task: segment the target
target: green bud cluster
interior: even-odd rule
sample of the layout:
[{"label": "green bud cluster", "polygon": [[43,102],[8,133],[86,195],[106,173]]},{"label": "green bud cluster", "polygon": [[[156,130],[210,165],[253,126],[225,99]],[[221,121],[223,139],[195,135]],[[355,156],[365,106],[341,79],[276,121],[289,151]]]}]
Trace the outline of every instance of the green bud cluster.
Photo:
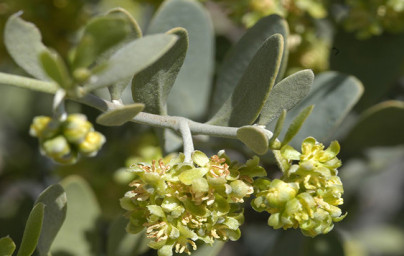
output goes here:
[{"label": "green bud cluster", "polygon": [[63,121],[57,120],[47,116],[38,116],[34,118],[30,128],[30,135],[39,138],[41,151],[45,155],[49,157],[58,163],[65,164],[72,164],[77,162],[79,155],[90,156],[95,156],[105,142],[105,138],[101,133],[94,131],[93,125],[88,121],[85,115],[81,114],[71,114]]},{"label": "green bud cluster", "polygon": [[253,183],[256,191],[256,197],[251,203],[254,209],[259,212],[266,211],[271,214],[268,220],[268,224],[276,229],[300,228],[303,234],[307,236],[313,237],[320,234],[325,234],[332,230],[335,222],[341,221],[345,217],[338,206],[344,203],[341,197],[343,193],[343,187],[340,179],[337,175],[341,162],[336,156],[339,152],[339,144],[335,140],[325,151],[323,144],[319,143],[313,138],[309,137],[304,140],[302,144],[302,153],[297,151],[289,145],[282,147],[279,153],[282,167],[284,174],[281,179],[268,180],[264,179],[258,179]]},{"label": "green bud cluster", "polygon": [[154,161],[150,164],[140,163],[133,165],[130,171],[136,174],[136,178],[129,184],[133,189],[127,192],[120,202],[122,207],[127,211],[127,216],[130,220],[126,230],[131,233],[138,233],[146,226],[146,235],[151,240],[148,245],[154,249],[158,249],[158,256],[169,256],[174,252],[191,254],[190,249],[198,249],[195,243],[198,239],[211,245],[215,240],[238,240],[241,234],[239,227],[243,222],[244,218],[242,205],[245,198],[250,196],[254,192],[253,185],[253,178],[267,175],[265,170],[258,166],[259,158],[255,157],[243,165],[230,161],[223,151],[209,158],[203,153],[195,150],[192,155],[192,163],[185,162],[183,153],[168,162],[164,160]]}]

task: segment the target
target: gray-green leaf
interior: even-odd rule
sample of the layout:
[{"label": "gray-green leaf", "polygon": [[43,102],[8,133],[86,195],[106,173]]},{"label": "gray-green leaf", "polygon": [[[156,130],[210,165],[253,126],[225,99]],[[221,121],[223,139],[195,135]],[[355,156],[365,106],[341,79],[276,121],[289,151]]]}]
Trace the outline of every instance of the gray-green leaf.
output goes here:
[{"label": "gray-green leaf", "polygon": [[198,249],[191,254],[194,256],[215,256],[219,254],[225,243],[225,242],[217,240],[216,240],[213,245],[205,244],[201,246],[198,246]]},{"label": "gray-green leaf", "polygon": [[97,223],[101,214],[100,208],[96,200],[96,197],[86,181],[78,176],[70,176],[60,183],[63,187],[66,193],[68,202],[66,220],[55,240],[52,246],[51,251],[53,255],[84,255],[88,256],[101,254],[100,250],[100,238],[97,231]]},{"label": "gray-green leaf", "polygon": [[153,64],[147,68],[135,75],[132,81],[132,95],[135,102],[141,102],[145,104],[145,112],[166,115],[167,113],[167,99],[172,87],[174,84],[185,58],[188,47],[188,38],[187,31],[182,28],[175,28],[167,32],[167,34],[174,34],[178,36],[178,39],[174,46]]},{"label": "gray-green leaf", "polygon": [[306,137],[313,136],[319,141],[326,143],[341,122],[359,99],[363,92],[363,86],[355,77],[349,76],[335,72],[326,72],[316,76],[309,95],[295,107],[289,111],[285,121],[285,125],[290,124],[295,116],[306,107],[310,105],[314,105],[316,106],[312,113],[308,118],[300,131],[291,143],[292,147],[299,148],[301,143]]},{"label": "gray-green leaf", "polygon": [[42,227],[42,231],[39,239],[37,247],[40,255],[47,256],[50,250],[52,243],[54,240],[66,217],[66,208],[67,201],[66,194],[64,190],[61,185],[56,184],[49,187],[42,192],[36,201],[36,203],[42,203],[45,205],[44,218]]},{"label": "gray-green leaf", "polygon": [[[113,47],[109,50],[108,50],[107,54],[103,54],[103,57],[107,57],[120,48],[124,44],[136,39],[142,37],[142,32],[137,22],[129,12],[122,8],[115,8],[108,12],[108,15],[116,17],[120,17],[126,21],[130,28],[130,32],[129,33],[124,40],[119,43]],[[131,81],[131,77],[127,79],[119,82],[113,85],[108,88],[110,92],[112,100],[117,100],[121,99],[122,93]]]},{"label": "gray-green leaf", "polygon": [[74,52],[74,56],[72,66],[73,66],[73,70],[82,67],[87,67],[91,64],[103,53],[123,40],[130,32],[130,25],[123,18],[106,14],[108,15],[96,17],[89,21],[84,29],[83,35]]},{"label": "gray-green leaf", "polygon": [[266,128],[261,128],[257,126],[245,126],[240,128],[237,131],[237,136],[240,141],[241,141],[253,151],[257,154],[261,155],[265,154],[268,150],[269,143],[268,145],[269,139],[268,135],[265,133],[264,129]]},{"label": "gray-green leaf", "polygon": [[111,57],[106,63],[106,68],[102,69],[98,74],[93,75],[90,79],[90,83],[85,86],[85,90],[89,91],[115,84],[121,80],[132,76],[150,65],[159,59],[167,51],[173,46],[177,39],[174,35],[157,34],[137,39],[127,44],[117,51]]},{"label": "gray-green leaf", "polygon": [[19,12],[11,16],[6,22],[4,34],[5,45],[9,53],[16,63],[28,73],[34,77],[43,80],[49,80],[48,77],[43,70],[39,60],[39,55],[41,52],[48,51],[47,47],[42,42],[42,38],[40,32],[34,24],[27,22],[20,18],[21,12]]},{"label": "gray-green leaf", "polygon": [[314,79],[314,73],[310,70],[304,70],[295,73],[289,76],[278,83],[274,87],[271,91],[267,100],[261,112],[258,124],[265,125],[269,123],[280,115],[283,109],[287,110],[291,109],[307,96],[309,92]]},{"label": "gray-green leaf", "polygon": [[403,134],[404,128],[404,102],[400,101],[387,101],[376,105],[364,112],[360,117],[357,123],[344,140],[345,150],[353,153],[362,151],[365,148],[379,146],[390,146],[399,145],[404,143],[404,138]]},{"label": "gray-green leaf", "polygon": [[97,123],[106,126],[120,126],[134,118],[134,117],[144,109],[144,104],[140,103],[134,103],[136,104],[127,105],[108,111],[98,116],[96,120]]},{"label": "gray-green leaf", "polygon": [[0,255],[3,256],[11,256],[13,253],[16,247],[15,243],[13,241],[10,237],[6,236],[8,237],[4,237],[0,238]]},{"label": "gray-green leaf", "polygon": [[65,89],[67,89],[71,88],[73,84],[71,79],[67,68],[63,60],[57,52],[48,50],[40,53],[38,57],[41,63],[43,69],[49,78],[50,78],[54,81],[61,87]]},{"label": "gray-green leaf", "polygon": [[297,115],[288,128],[288,129],[282,142],[282,146],[288,144],[294,137],[299,131],[305,121],[308,117],[312,111],[314,107],[314,105],[310,105],[304,109]]},{"label": "gray-green leaf", "polygon": [[147,34],[162,33],[176,27],[183,27],[188,31],[189,37],[189,48],[183,65],[179,73],[168,99],[168,113],[195,119],[201,118],[205,114],[208,104],[213,73],[214,61],[214,35],[213,26],[209,15],[203,6],[198,2],[194,0],[166,0],[162,4],[153,18],[147,31]]},{"label": "gray-green leaf", "polygon": [[139,255],[143,253],[149,249],[147,245],[148,239],[147,241],[144,231],[136,234],[131,234],[126,231],[126,227],[128,223],[128,219],[121,216],[112,222],[110,226],[108,231],[107,250],[107,256],[124,256]]},{"label": "gray-green leaf", "polygon": [[[252,27],[244,35],[231,49],[227,54],[219,71],[216,85],[214,90],[210,112],[213,115],[222,105],[233,91],[251,61],[266,39],[277,33],[282,35],[284,40],[284,45],[287,45],[288,29],[287,22],[281,17],[277,15],[271,15],[261,19]],[[278,78],[283,76],[283,71],[287,61],[287,47],[284,47],[281,67],[278,73]]]},{"label": "gray-green leaf", "polygon": [[284,44],[282,35],[276,34],[267,39],[256,53],[244,73],[234,91],[208,123],[212,124],[226,126],[232,126],[237,127],[251,124],[257,119],[274,84],[277,76],[281,61]]},{"label": "gray-green leaf", "polygon": [[33,208],[27,220],[22,240],[20,247],[18,251],[17,256],[31,256],[34,252],[38,242],[41,232],[44,215],[44,211],[45,205],[42,203],[37,203]]}]

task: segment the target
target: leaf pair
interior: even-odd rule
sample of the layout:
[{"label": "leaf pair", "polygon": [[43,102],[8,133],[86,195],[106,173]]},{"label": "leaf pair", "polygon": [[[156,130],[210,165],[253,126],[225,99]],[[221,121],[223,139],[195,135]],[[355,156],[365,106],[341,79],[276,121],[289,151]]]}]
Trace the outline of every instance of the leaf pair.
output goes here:
[{"label": "leaf pair", "polygon": [[280,17],[276,15],[272,15],[260,20],[256,25],[249,29],[236,45],[230,50],[225,59],[219,72],[215,90],[212,97],[212,101],[211,113],[215,113],[208,123],[227,126],[239,126],[252,124],[258,117],[262,110],[271,90],[275,83],[283,74],[284,67],[286,63],[287,50],[284,46],[287,39],[288,29],[286,22]]},{"label": "leaf pair", "polygon": [[[41,80],[52,80],[65,89],[71,89],[83,83],[84,91],[88,92],[100,88],[116,84],[126,78],[131,77],[136,73],[148,66],[156,60],[174,44],[177,36],[159,34],[135,40],[141,33],[136,23],[130,15],[120,8],[103,16],[97,17],[90,21],[84,30],[83,35],[77,47],[73,53],[71,66],[67,67],[59,55],[42,44],[40,32],[33,24],[26,22],[20,18],[18,13],[8,19],[5,29],[5,44],[12,58],[29,74]],[[115,98],[119,98],[123,88],[119,87],[112,90]],[[40,89],[32,85],[33,90]]]},{"label": "leaf pair", "polygon": [[[36,202],[27,220],[20,247],[16,256],[31,256],[37,247],[40,256],[45,256],[49,255],[51,245],[63,223],[66,215],[66,195],[62,187],[59,184],[51,186],[41,193]],[[0,238],[0,255],[11,256],[15,249],[15,244],[10,237]]]},{"label": "leaf pair", "polygon": [[[312,136],[325,143],[336,130],[348,113],[359,99],[363,91],[362,85],[356,78],[335,72],[327,72],[319,75],[315,78],[311,91],[298,105],[289,110],[284,122],[285,126],[290,126],[305,109],[312,105],[315,106],[311,114],[307,119],[297,135],[293,140],[289,139],[286,140],[287,136],[285,135],[286,131],[281,132],[280,136],[284,136],[283,144],[286,144],[285,140],[291,142],[292,147],[300,147],[301,142],[307,137]],[[272,131],[275,125],[273,122],[266,126]]]}]

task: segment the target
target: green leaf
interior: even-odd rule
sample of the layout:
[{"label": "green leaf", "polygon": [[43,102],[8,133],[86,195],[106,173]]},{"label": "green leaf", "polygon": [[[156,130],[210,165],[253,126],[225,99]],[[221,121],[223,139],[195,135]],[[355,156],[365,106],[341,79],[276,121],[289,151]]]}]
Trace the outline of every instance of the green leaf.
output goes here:
[{"label": "green leaf", "polygon": [[283,109],[287,110],[291,109],[295,106],[303,99],[307,96],[309,92],[314,79],[314,73],[310,70],[304,70],[295,73],[289,76],[274,86],[270,93],[268,98],[263,108],[259,119],[258,124],[263,125],[267,124],[280,115]]},{"label": "green leaf", "polygon": [[108,111],[98,116],[96,120],[97,123],[106,126],[120,126],[127,122],[131,120],[139,113],[144,109],[144,104],[140,103],[136,103],[129,105],[125,105],[121,107]]},{"label": "green leaf", "polygon": [[239,128],[237,131],[237,138],[241,141],[255,153],[261,155],[265,154],[268,150],[268,146],[269,146],[268,142],[269,138],[265,132],[264,131],[265,128],[261,128],[256,126],[246,126]]},{"label": "green leaf", "polygon": [[39,255],[47,256],[49,254],[51,246],[65,219],[66,218],[67,202],[66,194],[62,186],[58,184],[56,184],[49,187],[41,193],[35,203],[43,203],[45,206],[44,217],[43,221],[42,230],[38,243],[38,247]]},{"label": "green leaf", "polygon": [[154,63],[147,68],[135,75],[132,81],[132,95],[135,102],[141,102],[145,104],[145,112],[166,115],[167,113],[167,99],[172,87],[174,84],[181,67],[183,64],[188,47],[188,35],[186,30],[182,28],[175,28],[167,32],[167,34],[173,34],[178,36],[178,39],[173,47]]},{"label": "green leaf", "polygon": [[3,256],[12,256],[13,253],[16,247],[15,243],[13,241],[10,237],[4,237],[0,238],[0,255]]},{"label": "green leaf", "polygon": [[84,255],[88,256],[101,254],[101,250],[100,237],[97,228],[97,223],[101,214],[100,208],[93,192],[86,181],[82,178],[78,176],[70,176],[60,182],[66,193],[68,203],[66,219],[53,244],[51,249],[52,255]]},{"label": "green leaf", "polygon": [[42,66],[39,61],[39,54],[48,50],[46,46],[42,44],[42,38],[40,32],[34,24],[27,22],[20,18],[21,12],[19,12],[9,17],[5,26],[4,35],[5,45],[9,53],[16,63],[28,73],[34,77],[43,80],[49,80],[45,72],[43,71]]},{"label": "green leaf", "polygon": [[[133,17],[129,12],[122,8],[115,8],[108,12],[108,15],[112,16],[119,17],[125,20],[128,25],[129,23],[130,32],[125,39],[113,47],[107,52],[111,54],[120,48],[124,44],[136,39],[142,37],[142,32],[139,26],[136,21]],[[127,86],[128,86],[131,81],[131,77],[123,81],[113,85],[108,88],[110,92],[112,100],[117,100],[121,99],[122,93]],[[103,54],[106,58],[108,54]]]},{"label": "green leaf", "polygon": [[33,254],[37,245],[41,232],[44,215],[44,211],[45,205],[42,203],[37,203],[33,208],[27,220],[23,236],[19,250],[16,256],[29,256]]},{"label": "green leaf", "polygon": [[314,105],[316,106],[312,113],[308,118],[298,134],[291,143],[292,147],[299,148],[302,141],[309,136],[315,137],[319,141],[326,143],[331,137],[339,125],[359,99],[363,91],[363,87],[359,81],[356,78],[335,72],[326,72],[316,76],[311,91],[307,97],[295,107],[289,111],[285,121],[285,125],[290,124],[295,116],[297,116],[300,111],[310,105]]},{"label": "green leaf", "polygon": [[275,146],[274,143],[280,134],[282,130],[285,118],[286,118],[287,111],[284,109],[279,117],[275,126],[275,127],[272,138],[268,141],[270,147]]},{"label": "green leaf", "polygon": [[299,131],[305,121],[311,113],[314,107],[314,105],[310,105],[301,111],[298,116],[297,115],[288,128],[288,129],[282,142],[282,146],[288,144]]},{"label": "green leaf", "polygon": [[198,246],[198,248],[196,251],[192,252],[192,256],[215,256],[219,254],[225,243],[226,242],[218,241],[218,240],[214,242],[213,245],[205,244],[201,245],[203,246]]},{"label": "green leaf", "polygon": [[87,67],[93,63],[100,55],[112,47],[125,39],[130,32],[131,28],[131,24],[121,17],[107,14],[107,15],[96,17],[90,20],[85,27],[82,37],[75,50],[72,65],[74,70],[81,67]]},{"label": "green leaf", "polygon": [[130,234],[126,231],[126,227],[128,223],[128,219],[127,219],[122,216],[120,216],[113,221],[110,226],[108,231],[107,250],[107,256],[123,256],[138,255],[142,254],[149,249],[147,246],[147,241],[144,231],[137,234]]},{"label": "green leaf", "polygon": [[214,61],[214,33],[212,23],[208,13],[200,3],[194,0],[166,0],[161,5],[153,18],[147,31],[147,34],[162,33],[176,27],[183,27],[188,31],[189,37],[189,46],[186,57],[168,99],[168,112],[171,115],[177,115],[195,119],[201,118],[205,114],[208,104],[213,73]]},{"label": "green leaf", "polygon": [[137,39],[127,44],[113,54],[106,64],[106,68],[102,69],[98,74],[93,75],[90,79],[90,83],[85,86],[85,90],[89,91],[112,85],[122,80],[132,76],[150,65],[156,61],[167,51],[173,46],[177,39],[176,36],[170,35],[158,34]]},{"label": "green leaf", "polygon": [[65,89],[68,89],[72,87],[72,81],[69,74],[68,70],[65,64],[60,56],[57,52],[48,50],[40,53],[39,58],[43,69],[48,76],[50,78],[54,81],[61,87]]},{"label": "green leaf", "polygon": [[362,151],[365,148],[379,146],[390,146],[399,145],[404,143],[404,136],[402,136],[404,129],[404,101],[387,101],[376,105],[366,111],[360,116],[358,121],[344,140],[344,148],[349,152],[353,153]]},{"label": "green leaf", "polygon": [[235,127],[252,124],[258,117],[271,90],[277,76],[281,60],[283,49],[283,39],[281,34],[275,34],[267,39],[252,59],[234,91],[225,102],[215,115],[209,122],[210,124]]},{"label": "green leaf", "polygon": [[[212,114],[216,113],[232,92],[241,79],[249,64],[265,41],[271,36],[277,33],[282,35],[284,40],[284,45],[287,45],[288,29],[287,22],[281,17],[277,15],[271,15],[261,19],[243,35],[243,36],[231,49],[227,54],[219,71],[217,81],[214,90],[210,112]],[[287,47],[284,47],[282,61],[278,74],[278,78],[283,76],[283,72],[285,68],[287,60]]]}]

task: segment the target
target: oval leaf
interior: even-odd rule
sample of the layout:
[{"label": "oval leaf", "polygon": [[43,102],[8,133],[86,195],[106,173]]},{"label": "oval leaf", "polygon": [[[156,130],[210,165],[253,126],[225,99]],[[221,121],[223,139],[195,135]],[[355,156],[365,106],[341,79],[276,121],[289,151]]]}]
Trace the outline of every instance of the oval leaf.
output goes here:
[{"label": "oval leaf", "polygon": [[173,46],[176,40],[176,36],[170,35],[158,34],[137,39],[132,42],[127,44],[112,55],[106,64],[106,68],[99,73],[90,78],[90,83],[85,86],[86,91],[90,91],[115,84],[121,80],[132,76],[150,65],[157,60],[167,51]]},{"label": "oval leaf", "polygon": [[134,117],[144,109],[144,104],[138,103],[134,103],[136,104],[127,105],[114,109],[104,113],[97,117],[96,122],[99,124],[106,126],[120,126],[134,118]]},{"label": "oval leaf", "polygon": [[239,128],[237,131],[237,138],[241,141],[248,147],[257,154],[261,155],[265,154],[268,150],[268,145],[269,147],[268,140],[270,139],[267,135],[262,128],[255,126],[246,126]]},{"label": "oval leaf", "polygon": [[[210,112],[212,114],[216,113],[236,87],[252,59],[265,41],[271,36],[278,33],[282,35],[284,39],[284,45],[287,45],[288,29],[287,22],[281,17],[277,15],[271,15],[261,19],[243,35],[243,36],[231,49],[227,54],[218,73],[218,77],[211,102],[212,102]],[[287,47],[284,47],[281,68],[278,77],[282,76],[281,72],[286,64],[287,60]]]},{"label": "oval leaf", "polygon": [[213,245],[205,244],[197,247],[199,248],[196,251],[192,252],[192,256],[215,256],[219,255],[219,254],[225,243],[225,242],[218,240],[216,240]]},{"label": "oval leaf", "polygon": [[107,256],[118,256],[139,255],[143,253],[149,249],[147,246],[147,240],[143,231],[137,234],[131,234],[126,231],[126,227],[128,223],[128,219],[121,216],[112,222],[109,228],[108,234],[107,247]]},{"label": "oval leaf", "polygon": [[[129,25],[130,29],[129,33],[124,40],[113,47],[107,52],[111,54],[117,50],[125,44],[135,39],[142,37],[142,32],[137,22],[129,12],[122,8],[115,8],[108,12],[109,16],[119,17],[125,20],[128,25]],[[121,99],[122,93],[125,89],[131,82],[131,76],[130,78],[113,85],[108,88],[110,92],[112,100],[117,100]],[[108,54],[104,54],[103,56],[107,57]]]},{"label": "oval leaf", "polygon": [[171,115],[177,115],[195,119],[202,117],[205,113],[208,105],[214,64],[214,33],[212,23],[208,13],[200,3],[194,0],[166,0],[161,5],[153,18],[147,31],[147,34],[162,33],[176,27],[183,27],[188,31],[189,37],[189,48],[183,65],[179,73],[168,99],[168,112]]},{"label": "oval leaf", "polygon": [[31,256],[34,252],[38,242],[41,232],[44,215],[44,211],[45,205],[41,203],[37,203],[33,208],[27,220],[23,236],[19,250],[16,256]]},{"label": "oval leaf", "polygon": [[183,64],[188,47],[188,35],[186,30],[182,28],[176,28],[167,32],[167,34],[174,34],[178,36],[178,39],[173,47],[154,63],[152,65],[135,75],[132,81],[132,94],[134,102],[141,102],[145,104],[145,112],[166,115],[167,113],[167,99],[172,87]]},{"label": "oval leaf", "polygon": [[101,214],[100,208],[93,192],[85,180],[78,176],[70,176],[60,183],[66,192],[68,204],[66,218],[65,222],[55,240],[51,249],[52,254],[57,255],[101,255],[100,238],[97,231],[97,221]]},{"label": "oval leaf", "polygon": [[39,54],[49,49],[42,43],[42,37],[38,29],[34,24],[27,22],[20,18],[21,12],[19,12],[11,16],[7,21],[4,32],[5,45],[9,53],[16,63],[30,75],[41,80],[49,80],[45,72],[43,71],[42,66],[39,61]]},{"label": "oval leaf", "polygon": [[280,115],[283,109],[287,110],[291,109],[307,96],[309,92],[314,79],[314,73],[310,70],[304,70],[295,73],[289,76],[278,83],[274,87],[271,91],[267,100],[263,108],[259,119],[258,124],[263,125],[267,124]]},{"label": "oval leaf", "polygon": [[46,256],[49,254],[52,243],[55,238],[65,219],[67,207],[66,208],[67,201],[66,194],[62,186],[58,184],[56,184],[49,187],[41,193],[35,203],[42,203],[45,205],[44,218],[42,227],[42,231],[39,239],[37,247],[40,255]]},{"label": "oval leaf", "polygon": [[74,70],[81,67],[87,67],[95,61],[97,57],[115,45],[124,40],[131,30],[130,25],[126,20],[120,17],[106,14],[108,15],[96,17],[90,20],[85,27],[82,37],[75,50],[72,65]]},{"label": "oval leaf", "polygon": [[266,40],[259,50],[257,52],[250,63],[234,91],[224,103],[220,109],[209,122],[210,124],[226,126],[232,126],[237,127],[252,124],[257,118],[262,109],[277,76],[282,57],[283,47],[283,39],[281,34],[275,34]]},{"label": "oval leaf", "polygon": [[404,136],[402,136],[404,129],[404,102],[400,101],[388,101],[378,104],[364,112],[348,135],[344,140],[346,150],[352,153],[359,152],[365,148],[379,146],[390,146],[399,145],[404,143]]},{"label": "oval leaf", "polygon": [[309,95],[295,107],[289,111],[285,121],[285,125],[289,125],[296,116],[306,107],[312,105],[316,106],[311,115],[307,119],[305,124],[297,135],[292,141],[290,145],[296,148],[299,148],[302,141],[309,136],[315,137],[319,141],[326,143],[327,141],[336,130],[336,129],[359,99],[363,92],[363,86],[356,78],[335,72],[326,72],[319,75],[315,78]]},{"label": "oval leaf", "polygon": [[50,78],[54,81],[61,87],[65,89],[68,89],[72,87],[72,83],[67,67],[58,53],[53,51],[43,51],[39,56],[40,61],[43,69],[45,71],[49,78]]},{"label": "oval leaf", "polygon": [[10,237],[2,237],[4,238],[0,238],[0,255],[3,256],[11,256],[13,253],[16,247],[15,243],[13,241]]}]

